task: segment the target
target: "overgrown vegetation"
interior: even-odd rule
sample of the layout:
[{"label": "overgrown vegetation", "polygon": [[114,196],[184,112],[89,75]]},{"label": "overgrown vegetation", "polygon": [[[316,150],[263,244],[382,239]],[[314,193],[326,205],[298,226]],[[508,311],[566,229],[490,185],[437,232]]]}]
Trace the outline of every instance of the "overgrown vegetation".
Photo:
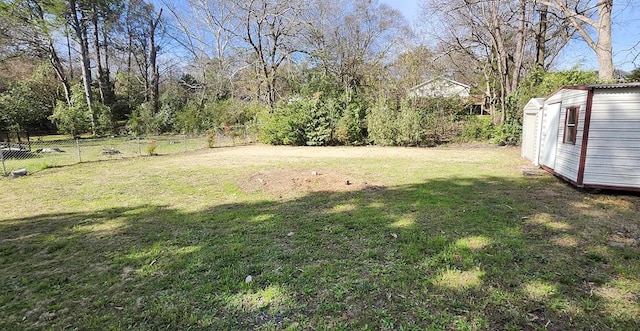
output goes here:
[{"label": "overgrown vegetation", "polygon": [[86,100],[82,92],[82,86],[77,85],[72,88],[71,106],[62,101],[57,101],[53,113],[49,118],[57,127],[59,132],[63,134],[68,134],[77,137],[86,132],[95,132],[97,135],[102,136],[113,133],[114,127],[112,119],[111,109],[99,102],[94,103],[90,109],[88,106]]},{"label": "overgrown vegetation", "polygon": [[469,115],[469,109],[457,98],[438,98],[404,99],[399,106],[380,97],[373,104],[358,99],[348,103],[342,102],[340,98],[324,97],[317,93],[309,97],[301,96],[281,104],[274,111],[262,114],[262,141],[270,144],[322,146],[339,144],[350,145],[374,144],[384,146],[431,146],[450,141],[459,136],[466,121],[472,121],[475,116]]},{"label": "overgrown vegetation", "polygon": [[[563,84],[597,82],[596,74],[579,70],[549,73],[555,58],[575,34],[581,33],[558,1],[538,2],[488,1],[425,1],[420,15],[436,19],[451,33],[437,33],[428,45],[413,42],[411,27],[401,12],[381,1],[331,0],[313,1],[223,0],[190,2],[178,8],[145,0],[69,1],[8,0],[0,3],[0,51],[0,130],[104,136],[123,135],[143,136],[168,133],[201,134],[239,125],[255,125],[265,143],[295,145],[352,145],[433,146],[451,141],[488,140],[498,144],[518,144],[522,107],[530,97],[542,97]],[[447,88],[430,95],[436,98],[407,98],[412,88],[438,77],[472,90],[469,100],[448,98]],[[573,9],[585,13],[588,23],[596,22],[596,16],[610,17],[611,12],[604,2],[587,10],[587,1],[578,1]],[[470,103],[492,117],[492,127],[486,127],[469,114]],[[600,74],[608,77],[612,67],[602,58]],[[605,44],[594,50],[597,58],[610,55]],[[593,34],[608,34],[606,21]],[[494,34],[492,43],[478,36]]]},{"label": "overgrown vegetation", "polygon": [[397,149],[373,147],[319,149],[262,147],[202,151],[189,156],[143,158],[75,165],[67,171],[52,168],[21,179],[3,180],[0,204],[8,207],[0,215],[0,284],[0,329],[111,329],[400,330],[544,330],[634,330],[640,328],[640,248],[639,199],[636,195],[583,193],[550,176],[522,177],[518,148],[472,148]]}]

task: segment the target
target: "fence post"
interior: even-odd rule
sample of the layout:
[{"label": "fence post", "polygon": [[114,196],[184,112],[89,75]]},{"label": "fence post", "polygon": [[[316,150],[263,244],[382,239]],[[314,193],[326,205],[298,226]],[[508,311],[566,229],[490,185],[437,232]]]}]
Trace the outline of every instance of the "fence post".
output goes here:
[{"label": "fence post", "polygon": [[79,144],[79,139],[76,139],[76,145],[77,149],[78,161],[80,164],[82,161],[81,156],[81,152]]},{"label": "fence post", "polygon": [[139,136],[137,137],[136,138],[138,149],[138,155],[141,156],[141,147],[140,138]]},{"label": "fence post", "polygon": [[6,168],[5,166],[4,151],[0,149],[0,158],[2,165],[3,176],[7,176]]}]

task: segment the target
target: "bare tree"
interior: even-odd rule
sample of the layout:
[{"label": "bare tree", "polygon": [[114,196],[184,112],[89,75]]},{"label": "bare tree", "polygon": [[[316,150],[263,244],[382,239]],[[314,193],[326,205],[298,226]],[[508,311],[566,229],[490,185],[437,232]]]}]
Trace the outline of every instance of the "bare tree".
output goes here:
[{"label": "bare tree", "polygon": [[576,29],[561,19],[553,9],[549,9],[547,5],[536,2],[533,9],[533,14],[528,24],[530,27],[530,33],[535,43],[533,50],[535,54],[535,58],[533,63],[537,66],[548,69],[553,65],[555,59],[561,51],[573,37],[575,35]]},{"label": "bare tree", "polygon": [[475,67],[475,71],[482,74],[484,84],[485,96],[489,101],[489,111],[494,117],[494,122],[503,121],[505,117],[505,105],[506,97],[511,91],[514,83],[511,79],[513,71],[522,69],[514,68],[513,55],[523,49],[512,36],[516,36],[518,32],[518,25],[517,18],[523,16],[518,14],[518,3],[511,1],[493,1],[489,0],[471,1],[455,0],[446,3],[434,1],[430,2],[425,6],[423,15],[429,15],[434,14],[444,33],[433,36],[439,43],[438,49],[445,53],[435,55],[439,57],[448,56],[452,54],[464,54],[466,61],[463,65]]},{"label": "bare tree", "polygon": [[489,0],[468,1],[464,0],[453,0],[448,2],[428,1],[423,8],[423,15],[434,15],[436,23],[431,28],[441,33],[432,35],[436,43],[436,58],[460,58],[464,55],[465,62],[456,61],[451,64],[472,67],[481,77],[478,87],[484,90],[485,96],[489,103],[489,109],[496,123],[505,121],[507,117],[506,108],[506,97],[515,91],[522,78],[537,64],[547,68],[564,45],[568,42],[573,30],[548,12],[548,7],[532,1],[520,0],[501,1]]},{"label": "bare tree", "polygon": [[516,44],[514,54],[514,68],[512,76],[511,83],[510,91],[515,91],[520,81],[521,74],[523,70],[523,65],[524,59],[526,31],[526,24],[529,16],[528,13],[528,7],[525,0],[519,0],[518,11],[518,24],[516,32]]},{"label": "bare tree", "polygon": [[306,14],[304,35],[306,47],[305,51],[317,65],[321,66],[325,74],[335,76],[346,89],[353,90],[369,84],[366,80],[372,78],[372,74],[386,61],[391,53],[401,40],[410,38],[411,33],[407,23],[401,13],[385,4],[381,4],[377,1],[327,0],[312,2]]},{"label": "bare tree", "polygon": [[[152,4],[143,0],[129,0],[126,4],[127,9],[122,21],[125,39],[121,40],[119,48],[125,52],[127,78],[128,84],[135,84],[137,80],[144,87],[144,91],[137,98],[143,98],[143,102],[149,102],[151,106],[151,116],[159,111],[160,83],[160,69],[158,63],[158,57],[161,47],[159,38],[164,32],[163,8],[157,11]],[[134,95],[128,95],[129,101],[137,97]]]},{"label": "bare tree", "polygon": [[114,100],[114,87],[111,80],[109,59],[111,39],[116,37],[116,25],[119,23],[124,7],[122,0],[102,0],[98,1],[92,1],[87,4],[88,8],[84,9],[88,11],[91,22],[90,27],[92,31],[91,35],[93,46],[94,63],[96,68],[96,79],[98,86],[99,100],[104,104],[111,104]]},{"label": "bare tree", "polygon": [[296,42],[301,28],[300,13],[303,3],[298,3],[294,0],[284,1],[252,0],[248,1],[236,0],[237,16],[234,20],[234,27],[228,31],[241,39],[248,45],[259,68],[263,82],[266,86],[267,100],[270,107],[275,109],[277,98],[276,93],[277,89],[276,85],[280,68],[286,60],[291,58],[294,53],[299,52],[300,48]]},{"label": "bare tree", "polygon": [[[612,37],[611,33],[612,29],[612,20],[613,0],[599,0],[596,2],[588,0],[577,0],[573,1],[559,0],[539,0],[540,3],[556,10],[566,22],[576,29],[579,34],[587,44],[595,53],[597,57],[599,66],[599,78],[603,81],[609,81],[613,80],[614,74]],[[589,32],[589,28],[593,28],[596,33],[595,39]]]},{"label": "bare tree", "polygon": [[212,95],[219,99],[227,96],[233,92],[232,85],[233,78],[239,70],[247,65],[240,64],[246,59],[246,47],[241,44],[241,40],[236,33],[231,33],[237,26],[237,11],[235,1],[188,0],[189,6],[175,6],[163,0],[163,3],[171,13],[171,18],[169,35],[189,53],[193,60],[190,65],[196,69],[199,82],[199,86],[191,86],[201,91],[203,95]]}]

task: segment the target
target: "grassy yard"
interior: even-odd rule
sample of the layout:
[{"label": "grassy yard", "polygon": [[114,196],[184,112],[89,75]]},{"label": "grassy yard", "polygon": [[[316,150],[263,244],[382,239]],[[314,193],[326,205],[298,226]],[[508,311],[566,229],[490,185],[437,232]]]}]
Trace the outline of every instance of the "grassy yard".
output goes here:
[{"label": "grassy yard", "polygon": [[[23,147],[28,147],[30,152],[16,156],[7,155],[3,161],[3,169],[0,169],[0,176],[4,170],[8,175],[12,170],[25,169],[30,173],[36,172],[50,168],[73,165],[82,162],[92,162],[134,157],[153,154],[173,154],[184,153],[207,147],[204,137],[188,137],[178,135],[168,136],[157,136],[138,138],[133,137],[89,138],[76,140],[70,137],[57,135],[53,136],[34,137],[30,142],[22,142]],[[106,153],[113,150],[115,153]],[[54,148],[56,152],[50,152]]]},{"label": "grassy yard", "polygon": [[254,146],[205,150],[190,154],[111,160],[43,170],[27,177],[0,180],[0,329],[86,329],[105,330],[136,329],[381,330],[640,330],[640,199],[637,195],[585,193],[549,176],[526,177],[521,174],[519,150],[513,148],[469,147],[418,149],[368,147],[358,148],[299,148]]}]

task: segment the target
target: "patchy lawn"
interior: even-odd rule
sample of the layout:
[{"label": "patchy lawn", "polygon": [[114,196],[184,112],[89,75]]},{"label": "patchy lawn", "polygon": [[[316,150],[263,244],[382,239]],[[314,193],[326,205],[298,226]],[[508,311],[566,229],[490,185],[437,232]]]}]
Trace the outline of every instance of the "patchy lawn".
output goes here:
[{"label": "patchy lawn", "polygon": [[118,160],[50,169],[22,178],[0,180],[0,285],[0,329],[260,329],[316,329],[495,330],[640,329],[640,197],[629,194],[598,194],[579,191],[550,176],[522,176],[519,150],[513,148],[465,147],[425,149],[365,147],[361,148],[299,148],[254,146],[211,150],[191,154]]}]

